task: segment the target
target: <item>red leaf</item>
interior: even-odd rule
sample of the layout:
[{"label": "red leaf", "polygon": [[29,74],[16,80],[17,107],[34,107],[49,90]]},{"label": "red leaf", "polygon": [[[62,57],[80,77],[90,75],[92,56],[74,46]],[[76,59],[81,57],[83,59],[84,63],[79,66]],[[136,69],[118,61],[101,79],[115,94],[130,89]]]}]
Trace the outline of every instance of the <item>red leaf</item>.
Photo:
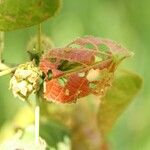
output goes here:
[{"label": "red leaf", "polygon": [[49,70],[51,70],[53,74],[53,77],[57,77],[64,74],[63,73],[63,72],[57,69],[59,64],[60,63],[52,63],[46,59],[42,59],[40,62],[40,66],[41,72],[42,70],[45,74],[47,78],[47,74]]},{"label": "red leaf", "polygon": [[[75,102],[78,98],[86,96],[90,94],[90,93],[102,95],[106,90],[108,86],[110,86],[112,80],[113,74],[118,64],[118,63],[114,61],[114,55],[121,53],[120,61],[130,55],[127,50],[116,43],[112,41],[104,39],[95,38],[90,36],[91,37],[79,38],[63,48],[59,48],[51,49],[48,53],[44,54],[40,62],[40,68],[46,76],[45,81],[45,87],[44,96],[48,101],[50,100],[59,102],[64,103],[68,103]],[[67,61],[71,63],[74,62],[80,64],[80,66],[72,69],[72,70],[63,71],[58,67],[63,64],[63,61]],[[97,69],[101,71],[99,75],[101,78],[90,81],[86,78],[91,69]],[[65,77],[67,81],[63,87],[60,83],[59,78]],[[102,44],[106,45],[109,49],[106,51],[102,51],[100,47],[98,47]],[[53,79],[48,80],[48,74],[51,70]],[[93,48],[87,48],[86,45],[91,44]],[[105,72],[106,76],[102,76],[103,72]],[[81,78],[80,74],[85,74]],[[100,59],[97,62],[97,56]]]},{"label": "red leaf", "polygon": [[57,79],[53,79],[49,81],[46,82],[46,85],[45,98],[49,100],[49,99],[56,102],[67,103],[75,102],[78,98],[86,96],[89,94],[90,90],[88,86],[89,83],[87,79],[86,78],[82,78],[77,75],[71,75],[68,79],[68,81],[65,87],[62,87],[59,83]]},{"label": "red leaf", "polygon": [[56,58],[62,60],[67,60],[71,62],[77,62],[83,64],[89,64],[94,61],[94,56],[96,52],[90,51],[85,50],[87,49],[79,48],[81,49],[77,48],[55,48],[57,49],[53,49],[48,52],[44,57],[45,58]]}]

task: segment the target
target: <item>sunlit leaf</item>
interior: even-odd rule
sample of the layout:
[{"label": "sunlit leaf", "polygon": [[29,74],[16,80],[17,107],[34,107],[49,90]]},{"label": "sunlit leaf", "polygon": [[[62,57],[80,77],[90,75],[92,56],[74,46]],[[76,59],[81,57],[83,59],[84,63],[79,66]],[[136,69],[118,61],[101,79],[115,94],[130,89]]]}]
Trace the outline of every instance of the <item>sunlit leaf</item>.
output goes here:
[{"label": "sunlit leaf", "polygon": [[60,0],[18,0],[14,1],[10,0],[1,0],[0,3],[0,30],[5,31],[18,29],[27,27],[32,26],[38,24],[43,21],[54,16],[58,10],[60,5]]},{"label": "sunlit leaf", "polygon": [[101,133],[105,135],[112,127],[116,121],[117,119],[122,113],[125,109],[130,103],[133,99],[136,94],[138,93],[141,88],[142,82],[142,80],[137,74],[126,71],[122,71],[118,73],[118,74],[115,78],[111,88],[107,91],[106,95],[101,99],[101,103],[99,108],[98,117],[98,125],[101,132]]}]

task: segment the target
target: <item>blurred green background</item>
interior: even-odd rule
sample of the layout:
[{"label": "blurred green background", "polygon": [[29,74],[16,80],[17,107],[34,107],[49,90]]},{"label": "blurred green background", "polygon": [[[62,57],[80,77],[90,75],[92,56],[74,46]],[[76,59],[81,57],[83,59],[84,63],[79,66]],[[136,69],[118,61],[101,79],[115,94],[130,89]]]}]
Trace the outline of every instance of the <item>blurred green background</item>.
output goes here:
[{"label": "blurred green background", "polygon": [[[150,86],[150,74],[149,67],[150,61],[149,57],[150,53],[149,48],[150,50],[150,19],[149,21],[150,13],[150,1],[148,0],[76,0],[64,0],[62,9],[60,14],[56,18],[47,21],[42,24],[42,31],[47,35],[51,37],[54,42],[56,46],[63,46],[77,37],[87,35],[92,35],[100,37],[108,38],[123,44],[127,48],[135,53],[134,57],[127,60],[121,66],[134,71],[141,75],[143,77],[144,83],[142,91],[138,95],[133,102],[124,113],[117,122],[113,129],[109,135],[109,140],[113,150],[150,150],[150,121],[149,117],[150,109],[150,96],[149,92]],[[29,28],[5,33],[5,49],[3,56],[5,62],[10,63],[15,63],[17,64],[22,63],[28,60],[28,56],[26,52],[26,47],[28,42],[36,33],[36,27]],[[13,97],[12,93],[8,89],[10,76],[6,76],[4,77],[0,77],[0,125],[3,125],[3,123],[13,117],[17,110],[22,106],[27,105]]]}]

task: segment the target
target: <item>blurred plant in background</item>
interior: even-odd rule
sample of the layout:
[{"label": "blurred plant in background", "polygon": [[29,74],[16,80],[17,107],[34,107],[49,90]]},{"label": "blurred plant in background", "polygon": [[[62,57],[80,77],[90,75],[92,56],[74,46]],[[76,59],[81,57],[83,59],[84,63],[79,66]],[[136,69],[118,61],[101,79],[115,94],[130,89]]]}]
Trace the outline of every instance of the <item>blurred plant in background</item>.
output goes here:
[{"label": "blurred plant in background", "polygon": [[[42,31],[54,42],[56,46],[63,46],[79,36],[88,35],[94,35],[100,37],[109,38],[121,43],[130,49],[135,53],[135,56],[121,65],[124,68],[128,68],[137,72],[143,77],[145,83],[141,92],[127,110],[125,111],[117,122],[113,129],[108,135],[109,142],[112,150],[149,150],[150,148],[149,139],[150,141],[149,132],[149,97],[150,99],[149,90],[149,76],[150,72],[148,66],[149,62],[148,58],[150,54],[148,50],[149,46],[149,38],[150,32],[148,19],[150,14],[149,6],[150,2],[148,0],[138,1],[133,0],[129,1],[117,0],[116,1],[110,0],[105,1],[103,0],[87,0],[73,1],[65,0],[63,3],[63,7],[60,14],[52,20],[45,21],[42,25]],[[42,111],[43,116],[42,120],[45,121],[44,115],[49,114],[50,123],[41,125],[41,129],[46,130],[41,132],[41,136],[48,136],[48,141],[54,146],[56,146],[55,141],[65,141],[63,136],[59,135],[67,135],[64,137],[70,137],[70,134],[64,125],[59,125],[58,122],[62,122],[62,118],[66,125],[78,131],[74,141],[77,146],[76,139],[84,144],[79,146],[86,150],[85,144],[89,143],[88,148],[98,147],[97,146],[99,139],[94,128],[88,130],[91,136],[89,140],[82,141],[87,135],[85,131],[81,132],[80,130],[83,130],[84,126],[90,123],[94,127],[91,120],[93,114],[95,114],[94,109],[97,105],[92,102],[96,100],[96,97],[89,96],[88,98],[84,98],[84,100],[75,106],[54,106],[51,103],[46,110]],[[23,102],[16,100],[8,89],[10,76],[3,76],[0,79],[1,90],[0,88],[0,121],[1,131],[0,138],[3,139],[13,133],[12,132],[12,128],[22,127],[23,128],[34,121],[34,117],[28,108],[22,108],[26,105]],[[5,33],[5,49],[3,53],[3,59],[7,64],[14,63],[13,65],[24,63],[28,60],[28,55],[26,51],[28,43],[36,33],[36,29],[33,27],[18,30]],[[92,106],[90,114],[86,109],[86,105],[83,113],[82,104],[85,99],[89,99],[87,105]],[[88,118],[86,123],[85,122],[81,123],[82,117],[84,118]],[[81,128],[77,130],[77,123],[81,124]],[[90,141],[94,142],[94,146],[90,147]],[[79,112],[82,112],[80,118],[77,117]],[[58,131],[58,134],[55,133],[51,131]],[[63,117],[60,117],[62,113],[64,113]],[[49,132],[50,137],[46,134]],[[67,109],[67,113],[63,111]],[[73,117],[75,121],[71,121]],[[8,134],[4,131],[10,132]]]}]

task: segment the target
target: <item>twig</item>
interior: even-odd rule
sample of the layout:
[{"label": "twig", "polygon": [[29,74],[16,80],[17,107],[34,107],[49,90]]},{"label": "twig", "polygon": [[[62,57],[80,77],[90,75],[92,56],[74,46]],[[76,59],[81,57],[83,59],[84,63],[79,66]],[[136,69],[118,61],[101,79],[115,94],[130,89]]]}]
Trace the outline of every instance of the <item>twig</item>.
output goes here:
[{"label": "twig", "polygon": [[39,24],[38,27],[38,34],[37,39],[38,37],[37,41],[38,39],[38,50],[40,54],[41,52],[41,31],[42,33],[41,28],[41,24]]},{"label": "twig", "polygon": [[0,71],[5,70],[11,68],[5,64],[1,63],[0,64]]},{"label": "twig", "polygon": [[35,144],[38,144],[39,142],[39,127],[40,113],[40,107],[37,105],[35,109]]},{"label": "twig", "polygon": [[14,70],[15,72],[16,67],[12,68],[10,68],[2,71],[0,72],[0,76],[6,75],[12,73]]},{"label": "twig", "polygon": [[[35,115],[35,144],[37,144],[38,146],[39,142],[39,128],[40,124],[39,126],[40,122],[40,111],[39,100],[39,96],[37,92],[36,96],[36,100]],[[39,24],[38,27],[38,48],[37,50],[40,54],[41,52],[41,24]]]}]

